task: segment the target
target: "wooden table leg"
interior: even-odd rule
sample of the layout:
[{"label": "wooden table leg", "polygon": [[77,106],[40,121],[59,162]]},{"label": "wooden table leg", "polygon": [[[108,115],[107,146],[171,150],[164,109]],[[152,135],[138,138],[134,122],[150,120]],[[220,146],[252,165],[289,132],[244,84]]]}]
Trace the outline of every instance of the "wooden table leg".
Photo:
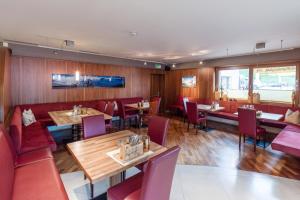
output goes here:
[{"label": "wooden table leg", "polygon": [[125,177],[125,172],[125,171],[118,174],[111,177],[110,177],[109,181],[110,183],[110,187],[111,187],[120,183],[123,181],[124,181]]},{"label": "wooden table leg", "polygon": [[92,182],[90,182],[90,196],[92,200],[94,197],[94,186]]}]

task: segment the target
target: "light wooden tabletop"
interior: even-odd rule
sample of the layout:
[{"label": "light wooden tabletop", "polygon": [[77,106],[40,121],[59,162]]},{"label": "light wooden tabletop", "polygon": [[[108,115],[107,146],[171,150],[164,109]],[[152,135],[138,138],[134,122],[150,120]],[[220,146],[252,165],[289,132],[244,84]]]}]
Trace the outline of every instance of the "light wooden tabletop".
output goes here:
[{"label": "light wooden tabletop", "polygon": [[223,107],[219,107],[215,109],[213,109],[212,110],[211,105],[199,104],[197,104],[198,111],[199,110],[206,111],[210,111],[214,112],[215,111],[220,111],[226,109]]},{"label": "light wooden tabletop", "polygon": [[[283,115],[281,114],[276,114],[272,113],[262,112],[259,116],[258,114],[256,118],[258,119],[262,119],[273,120],[278,121],[282,119],[283,117]],[[233,113],[236,115],[238,115],[238,112],[235,112],[237,113]]]},{"label": "light wooden tabletop", "polygon": [[56,124],[57,126],[72,125],[81,124],[82,122],[82,118],[84,117],[98,115],[104,115],[104,119],[107,120],[112,119],[112,116],[108,115],[97,110],[92,108],[87,108],[87,113],[82,115],[75,115],[74,117],[71,110],[53,111],[48,113],[53,120]]},{"label": "light wooden tabletop", "polygon": [[144,105],[139,107],[137,103],[129,104],[124,105],[127,107],[134,108],[138,110],[146,110],[150,108],[150,106],[149,102],[145,102],[142,104]]},{"label": "light wooden tabletop", "polygon": [[101,136],[88,139],[67,144],[67,147],[69,151],[80,166],[89,180],[93,183],[96,181],[105,179],[116,175],[130,168],[146,161],[150,158],[163,152],[167,150],[167,148],[152,142],[150,144],[150,150],[154,152],[151,156],[143,158],[135,162],[128,165],[124,166],[120,164],[107,155],[106,153],[118,149],[118,144],[120,140],[125,138],[136,133],[127,130],[123,130],[125,131],[121,131]]}]

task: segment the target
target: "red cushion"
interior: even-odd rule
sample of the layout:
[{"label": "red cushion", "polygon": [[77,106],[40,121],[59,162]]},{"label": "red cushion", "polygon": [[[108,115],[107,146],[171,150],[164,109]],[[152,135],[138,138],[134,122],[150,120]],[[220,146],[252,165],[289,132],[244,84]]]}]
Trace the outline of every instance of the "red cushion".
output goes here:
[{"label": "red cushion", "polygon": [[69,199],[68,198],[58,172],[52,159],[41,161],[33,164],[27,165],[15,169],[15,176],[13,192],[13,200],[36,200],[40,199],[59,200]]},{"label": "red cushion", "polygon": [[284,129],[284,130],[280,132],[276,138],[275,138],[271,144],[272,149],[280,151],[296,156],[300,157],[300,129],[298,129],[298,132],[291,131]]},{"label": "red cushion", "polygon": [[43,129],[39,123],[35,123],[35,124],[23,128],[23,135],[22,146],[20,152],[20,153],[24,153],[26,152],[48,147],[53,151],[55,151],[57,147],[55,142],[53,138],[47,129]]},{"label": "red cushion", "polygon": [[20,167],[26,165],[41,161],[45,160],[46,159],[52,159],[53,157],[50,149],[48,148],[42,148],[44,149],[40,149],[33,151],[18,155],[15,162],[16,167]]},{"label": "red cushion", "polygon": [[[132,177],[131,177],[125,181],[120,184],[117,185],[110,188],[109,189],[107,195],[108,193],[108,199],[113,200],[122,200],[126,199],[131,200],[136,200],[128,198],[131,196],[131,198],[133,194],[132,193],[139,191],[142,185],[143,175],[143,173],[140,173],[136,175]],[[135,197],[136,195],[136,194],[134,195]],[[139,199],[138,197],[137,200]]]},{"label": "red cushion", "polygon": [[13,190],[14,170],[14,157],[12,153],[6,136],[3,134],[5,134],[0,128],[0,160],[1,158],[0,165],[0,173],[1,171],[0,180],[0,199],[3,200],[7,200],[11,199],[12,190]]}]

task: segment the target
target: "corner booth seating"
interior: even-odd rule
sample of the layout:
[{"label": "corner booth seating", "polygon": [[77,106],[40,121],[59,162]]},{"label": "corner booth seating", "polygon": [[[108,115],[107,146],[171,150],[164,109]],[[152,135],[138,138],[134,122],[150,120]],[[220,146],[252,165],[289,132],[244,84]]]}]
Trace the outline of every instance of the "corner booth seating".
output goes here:
[{"label": "corner booth seating", "polygon": [[[100,100],[86,101],[70,102],[52,103],[32,104],[20,105],[15,107],[12,118],[10,126],[10,135],[12,139],[14,146],[18,154],[26,153],[27,152],[42,148],[50,147],[51,151],[55,151],[57,147],[55,142],[53,138],[47,128],[47,126],[55,125],[48,113],[49,111],[69,110],[73,109],[73,105],[81,105],[84,107],[88,107],[100,110],[99,109],[99,105],[100,101],[108,101],[112,102],[119,101],[124,102],[124,104],[135,103],[140,101],[144,98],[140,97],[136,97],[132,98],[108,99]],[[36,119],[36,122],[28,126],[24,126],[22,123],[22,112],[25,110],[31,109]],[[113,116],[119,116],[118,108],[117,107]]]},{"label": "corner booth seating", "polygon": [[49,148],[43,148],[18,155],[9,136],[1,125],[0,130],[0,169],[1,173],[0,180],[0,200],[38,200],[42,199],[57,200],[67,200],[68,198],[59,174],[56,168],[51,152]]},{"label": "corner booth seating", "polygon": [[[273,120],[261,119],[260,124],[261,126],[279,129],[280,131],[271,144],[272,149],[280,151],[296,156],[300,157],[300,125],[290,124],[284,121],[284,119],[277,121]],[[224,110],[217,112],[208,112],[208,120],[210,120],[232,124],[237,125],[238,123],[238,115],[233,114],[236,113],[238,108],[243,105],[249,103],[245,103],[236,101],[220,101],[220,106],[225,108]],[[264,112],[279,114],[285,115],[288,109],[293,111],[300,110],[300,108],[296,108],[288,105],[267,104],[266,103],[262,104],[253,104],[256,110],[260,110]],[[195,101],[199,104],[209,104],[212,102],[207,99],[190,99],[190,101]],[[182,107],[178,105],[174,107],[174,105],[170,108],[177,108]],[[177,105],[181,101],[183,108],[183,101],[178,100]],[[178,99],[183,99],[183,97],[179,97]]]}]

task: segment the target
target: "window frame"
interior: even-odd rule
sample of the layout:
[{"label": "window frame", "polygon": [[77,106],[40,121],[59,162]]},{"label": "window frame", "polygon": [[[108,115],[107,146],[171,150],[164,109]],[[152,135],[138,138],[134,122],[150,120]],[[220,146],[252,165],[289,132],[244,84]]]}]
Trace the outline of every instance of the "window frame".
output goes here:
[{"label": "window frame", "polygon": [[[295,87],[296,97],[296,104],[297,106],[299,102],[300,90],[299,86],[300,68],[300,62],[281,62],[277,63],[266,63],[258,64],[252,65],[254,64],[248,65],[242,65],[230,66],[216,67],[215,70],[215,87],[216,91],[219,91],[219,74],[221,70],[225,70],[244,69],[249,69],[248,94],[250,96],[252,96],[253,92],[253,81],[254,69],[257,68],[279,67],[294,66],[296,67],[296,77],[295,83],[296,83]],[[274,101],[265,100],[261,100],[260,102],[265,103],[272,103],[287,104],[291,106],[292,102],[288,102],[278,101],[274,100]],[[234,98],[234,99],[244,101],[249,99]],[[252,98],[250,101],[252,102]]]}]

